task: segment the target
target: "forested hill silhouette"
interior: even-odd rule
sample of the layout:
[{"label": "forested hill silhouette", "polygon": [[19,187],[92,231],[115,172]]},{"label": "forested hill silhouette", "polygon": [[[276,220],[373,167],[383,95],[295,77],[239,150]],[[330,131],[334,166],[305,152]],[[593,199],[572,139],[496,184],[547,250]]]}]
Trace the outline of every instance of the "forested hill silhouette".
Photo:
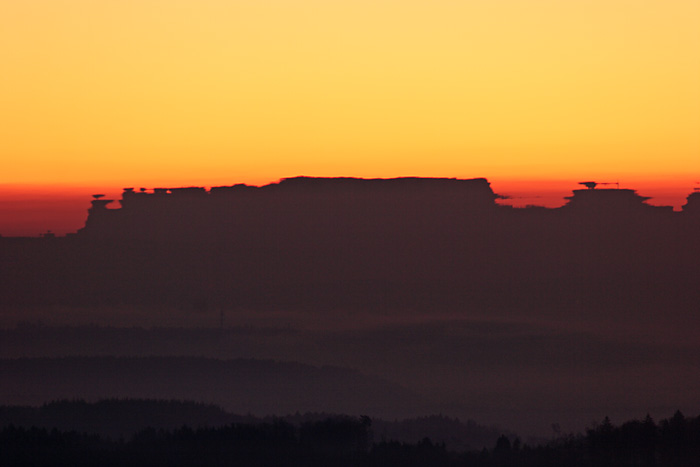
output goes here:
[{"label": "forested hill silhouette", "polygon": [[[297,427],[330,419],[348,419],[350,416],[323,412],[311,412],[259,417],[249,414],[244,415],[228,412],[216,405],[168,399],[103,399],[93,402],[75,398],[70,400],[58,400],[38,406],[14,406],[0,405],[0,430],[12,425],[16,427],[54,429],[98,434],[116,440],[120,438],[127,439],[136,433],[149,427],[156,430],[172,430],[187,426],[194,428],[203,427],[216,428],[234,424],[258,425],[283,421]],[[389,439],[404,442],[416,443],[428,436],[432,441],[445,444],[449,450],[480,449],[493,446],[504,432],[502,428],[482,426],[471,420],[462,421],[440,415],[388,421],[378,418],[371,418],[372,431],[376,440]],[[514,438],[515,434],[508,433]]]},{"label": "forested hill silhouette", "polygon": [[[557,435],[554,439],[538,441],[534,446],[513,435],[501,434],[486,447],[456,445],[457,438],[474,431],[474,427],[441,417],[435,417],[388,423],[365,416],[333,415],[302,417],[299,425],[291,418],[276,418],[262,422],[254,419],[194,425],[204,412],[209,419],[213,411],[219,420],[232,416],[210,407],[162,401],[129,401],[108,400],[93,404],[61,401],[35,409],[24,407],[0,407],[0,418],[21,419],[25,424],[0,426],[0,464],[5,465],[81,465],[256,466],[383,466],[412,467],[427,466],[518,467],[565,466],[569,467],[630,466],[695,466],[700,456],[700,417],[686,417],[679,410],[670,418],[656,422],[648,415],[642,420],[629,420],[616,427],[608,417],[582,434]],[[104,426],[94,427],[100,419],[116,429],[132,431],[117,438],[104,434]],[[143,417],[145,411],[157,424],[132,430]],[[183,419],[183,415],[191,417],[188,424],[172,427],[172,420]],[[166,429],[155,429],[164,421]],[[57,428],[46,429],[46,423]]]},{"label": "forested hill silhouette", "polygon": [[141,398],[206,401],[238,413],[262,416],[297,412],[366,413],[371,415],[388,417],[403,414],[413,416],[427,412],[429,407],[423,398],[400,386],[375,376],[370,376],[345,368],[325,366],[319,367],[293,362],[253,359],[238,359],[224,360],[196,357],[63,357],[65,358],[0,359],[0,404],[35,405],[54,400],[82,398],[89,400],[108,398]]},{"label": "forested hill silhouette", "polygon": [[118,209],[107,209],[111,202],[96,194],[84,228],[68,238],[1,239],[0,302],[5,310],[43,305],[80,306],[135,304],[197,310],[246,309],[308,310],[353,309],[392,311],[411,309],[463,310],[518,308],[519,312],[530,309],[547,312],[585,308],[598,311],[609,307],[628,312],[662,307],[684,312],[698,303],[700,211],[697,192],[690,195],[682,213],[649,205],[634,190],[587,188],[575,190],[567,205],[558,209],[515,209],[495,203],[498,198],[486,179],[336,179],[298,177],[261,187],[241,185],[210,188],[125,189]]}]

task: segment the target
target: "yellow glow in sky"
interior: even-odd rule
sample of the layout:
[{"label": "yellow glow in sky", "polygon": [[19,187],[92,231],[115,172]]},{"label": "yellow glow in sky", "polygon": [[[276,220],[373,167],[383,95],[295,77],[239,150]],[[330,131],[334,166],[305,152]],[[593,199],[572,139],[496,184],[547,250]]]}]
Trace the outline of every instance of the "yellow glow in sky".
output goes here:
[{"label": "yellow glow in sky", "polygon": [[700,2],[694,0],[231,0],[24,0],[0,2],[0,183],[146,185],[260,183],[295,175],[387,177],[407,175],[526,179],[675,178],[689,184],[700,176]]}]

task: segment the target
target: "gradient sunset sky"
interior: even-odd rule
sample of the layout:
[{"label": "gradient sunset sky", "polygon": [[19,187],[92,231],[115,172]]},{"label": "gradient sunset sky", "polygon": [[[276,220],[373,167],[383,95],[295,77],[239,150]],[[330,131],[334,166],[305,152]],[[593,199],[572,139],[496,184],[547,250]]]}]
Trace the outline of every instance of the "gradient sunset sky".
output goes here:
[{"label": "gradient sunset sky", "polygon": [[0,234],[36,235],[38,230],[72,231],[84,221],[90,190],[117,195],[122,187],[199,185],[262,184],[297,175],[379,177],[414,176],[487,177],[496,191],[518,199],[553,204],[582,180],[617,182],[678,208],[700,179],[700,2],[695,0],[24,0],[0,2]]}]

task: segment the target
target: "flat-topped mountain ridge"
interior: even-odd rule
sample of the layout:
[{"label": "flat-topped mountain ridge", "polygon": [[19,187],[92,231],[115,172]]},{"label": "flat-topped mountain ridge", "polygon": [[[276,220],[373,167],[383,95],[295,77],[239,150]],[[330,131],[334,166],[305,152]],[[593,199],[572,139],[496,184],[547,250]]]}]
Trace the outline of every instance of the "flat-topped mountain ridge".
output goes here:
[{"label": "flat-topped mountain ridge", "polygon": [[496,204],[497,197],[486,179],[333,179],[298,177],[262,187],[168,188],[125,190],[116,210],[108,208],[112,202],[96,194],[83,229],[66,238],[0,240],[0,301],[7,309],[41,306],[152,306],[198,310],[226,309],[269,310],[446,310],[462,312],[471,309],[603,309],[609,306],[624,312],[661,305],[684,311],[700,301],[697,295],[700,222],[697,208],[700,192],[692,193],[683,212],[648,205],[634,190],[586,188],[574,191],[567,205],[558,209],[516,209]]}]

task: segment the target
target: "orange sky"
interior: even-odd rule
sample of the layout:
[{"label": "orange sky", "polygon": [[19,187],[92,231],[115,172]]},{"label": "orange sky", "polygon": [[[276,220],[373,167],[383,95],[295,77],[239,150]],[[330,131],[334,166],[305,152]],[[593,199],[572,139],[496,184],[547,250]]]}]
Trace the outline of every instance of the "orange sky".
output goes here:
[{"label": "orange sky", "polygon": [[[521,202],[558,199],[582,180],[615,181],[678,207],[700,179],[700,2],[693,0],[347,0],[27,0],[0,4],[0,235],[18,231],[35,234],[41,223],[26,223],[29,210],[52,221],[40,225],[60,231],[59,216],[46,210],[48,193],[61,191],[60,199],[81,199],[86,185],[117,193],[122,186],[260,184],[295,175],[384,177],[411,176],[488,177],[496,191],[523,197]],[[22,210],[12,198],[26,196],[45,200]],[[85,201],[73,201],[73,211],[84,217]]]}]

